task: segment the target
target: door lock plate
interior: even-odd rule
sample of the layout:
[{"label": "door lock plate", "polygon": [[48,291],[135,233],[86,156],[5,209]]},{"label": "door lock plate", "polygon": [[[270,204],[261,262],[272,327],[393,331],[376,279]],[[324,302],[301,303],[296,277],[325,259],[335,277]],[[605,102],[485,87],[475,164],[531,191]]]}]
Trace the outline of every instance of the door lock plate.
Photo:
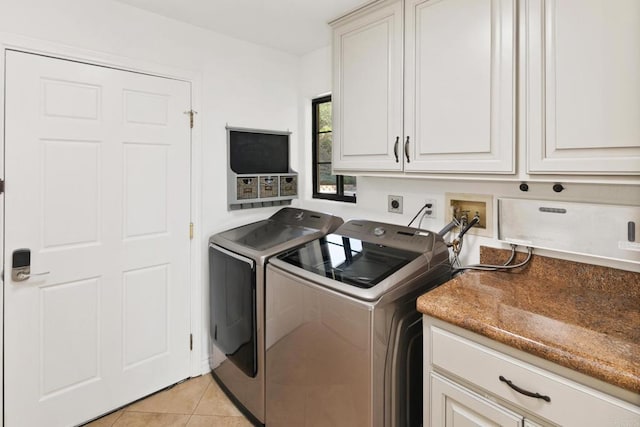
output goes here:
[{"label": "door lock plate", "polygon": [[15,282],[19,282],[27,280],[30,276],[30,267],[29,266],[25,267],[12,268],[12,280]]}]

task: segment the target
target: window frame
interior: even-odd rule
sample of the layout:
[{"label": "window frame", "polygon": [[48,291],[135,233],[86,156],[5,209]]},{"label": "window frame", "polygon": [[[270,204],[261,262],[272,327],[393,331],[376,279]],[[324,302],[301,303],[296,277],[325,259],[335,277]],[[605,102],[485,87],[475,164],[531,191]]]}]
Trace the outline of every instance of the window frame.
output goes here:
[{"label": "window frame", "polygon": [[[329,132],[319,132],[319,123],[318,105],[332,101],[331,95],[324,96],[312,99],[312,188],[312,198],[352,203],[356,203],[357,194],[353,196],[344,194],[344,175],[336,175],[336,194],[330,194],[319,192],[319,184],[318,170],[320,165],[332,164],[332,161],[328,162],[319,162],[318,156],[319,142],[319,135]],[[333,125],[330,132],[333,134]],[[332,144],[332,153],[334,148]]]}]

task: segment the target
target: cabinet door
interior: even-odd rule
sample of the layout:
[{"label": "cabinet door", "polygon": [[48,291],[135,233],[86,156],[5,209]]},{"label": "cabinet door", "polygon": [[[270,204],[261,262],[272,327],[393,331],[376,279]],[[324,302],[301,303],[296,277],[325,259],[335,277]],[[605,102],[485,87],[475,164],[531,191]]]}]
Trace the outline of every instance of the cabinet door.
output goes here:
[{"label": "cabinet door", "polygon": [[431,373],[431,427],[494,427],[503,426],[522,427],[523,417],[504,408],[436,374]]},{"label": "cabinet door", "polygon": [[405,134],[409,139],[410,160],[405,166],[406,171],[469,173],[514,173],[515,115],[515,9],[514,0],[407,0],[405,11]]},{"label": "cabinet door", "polygon": [[526,91],[525,135],[528,145],[528,168],[530,173],[636,174],[640,171],[640,2],[636,0],[530,0],[524,3],[523,62]]},{"label": "cabinet door", "polygon": [[334,28],[333,41],[333,170],[362,171],[401,171],[403,166],[401,154],[402,126],[402,2],[397,2],[359,17],[349,19]]}]

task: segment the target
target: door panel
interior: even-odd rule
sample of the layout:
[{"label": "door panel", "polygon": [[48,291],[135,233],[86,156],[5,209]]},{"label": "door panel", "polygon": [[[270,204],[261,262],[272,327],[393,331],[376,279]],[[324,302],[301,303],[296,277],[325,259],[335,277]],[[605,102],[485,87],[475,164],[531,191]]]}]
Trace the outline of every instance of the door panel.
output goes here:
[{"label": "door panel", "polygon": [[411,162],[405,163],[405,172],[495,173],[514,174],[515,116],[515,41],[516,9],[514,0],[407,0],[405,10],[405,81],[404,92],[405,112],[404,133],[410,140]]},{"label": "door panel", "polygon": [[[100,346],[98,341],[99,333],[99,320],[98,316],[100,283],[100,278],[91,278],[84,280],[59,284],[55,286],[43,287],[39,289],[40,311],[39,316],[42,326],[40,337],[40,381],[42,398],[48,398],[99,379]],[[67,316],[70,311],[74,316]]]},{"label": "door panel", "polygon": [[151,237],[166,233],[167,229],[167,167],[168,153],[167,146],[156,144],[141,144],[125,143],[124,148],[125,230],[125,239],[143,236]]},{"label": "door panel", "polygon": [[190,218],[190,131],[187,116],[182,113],[190,108],[190,83],[35,55],[8,51],[6,63],[6,127],[5,154],[7,190],[5,196],[5,270],[10,272],[12,252],[19,248],[30,248],[32,273],[50,272],[18,282],[5,275],[5,419],[8,425],[41,426],[65,426],[81,423],[187,377],[189,364],[189,239],[187,228]]},{"label": "door panel", "polygon": [[[161,356],[167,353],[169,340],[168,333],[167,298],[169,271],[169,265],[163,265],[124,272],[123,313],[124,346],[123,350],[125,370],[132,369],[137,365],[152,358]],[[139,312],[144,312],[145,316],[138,316]]]},{"label": "door panel", "polygon": [[[42,227],[43,249],[51,249],[99,243],[100,235],[99,225],[101,192],[99,176],[100,152],[100,143],[91,141],[42,140],[43,153],[42,170],[43,175],[42,202],[43,206],[42,219]],[[73,163],[67,160],[73,158]]]},{"label": "door panel", "polygon": [[603,0],[532,0],[524,4],[526,21],[523,32],[523,64],[526,88],[525,111],[528,158],[528,172],[532,174],[557,173],[636,175],[640,172],[640,59],[638,44],[640,37],[640,2],[633,0],[621,0],[614,2]]},{"label": "door panel", "polygon": [[398,2],[383,7],[373,12],[335,28],[333,36],[334,67],[333,96],[333,168],[339,170],[402,171],[401,143],[402,129],[402,3]]},{"label": "door panel", "polygon": [[523,417],[460,386],[436,374],[432,373],[430,377],[431,391],[431,425],[447,427],[522,427]]}]

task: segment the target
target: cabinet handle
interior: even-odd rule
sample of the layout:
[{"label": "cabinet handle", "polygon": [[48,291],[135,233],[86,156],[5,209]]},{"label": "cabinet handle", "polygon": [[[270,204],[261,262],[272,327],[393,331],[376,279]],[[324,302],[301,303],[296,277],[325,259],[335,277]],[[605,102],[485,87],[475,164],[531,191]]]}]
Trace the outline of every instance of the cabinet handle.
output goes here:
[{"label": "cabinet handle", "polygon": [[409,136],[407,136],[406,139],[404,146],[405,155],[406,157],[407,163],[410,163],[409,150]]},{"label": "cabinet handle", "polygon": [[394,146],[394,150],[395,160],[397,164],[399,162],[398,151],[399,140],[399,136],[397,136],[395,142]]},{"label": "cabinet handle", "polygon": [[519,387],[514,384],[509,380],[502,376],[499,376],[499,380],[506,383],[508,386],[517,392],[530,397],[537,398],[544,400],[549,403],[551,400],[549,396],[543,395],[525,390]]}]

